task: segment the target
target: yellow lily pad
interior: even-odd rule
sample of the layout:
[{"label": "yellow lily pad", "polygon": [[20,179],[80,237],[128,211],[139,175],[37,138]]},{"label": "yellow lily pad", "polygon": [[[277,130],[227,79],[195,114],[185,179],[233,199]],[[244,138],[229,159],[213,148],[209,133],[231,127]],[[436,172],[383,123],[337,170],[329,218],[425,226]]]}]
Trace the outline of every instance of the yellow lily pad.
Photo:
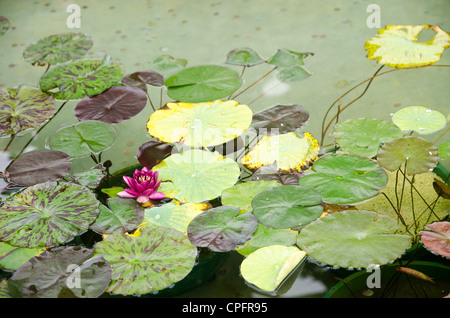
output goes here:
[{"label": "yellow lily pad", "polygon": [[255,170],[267,165],[270,165],[276,162],[278,172],[279,171],[301,171],[318,158],[318,153],[320,148],[316,139],[309,133],[305,133],[302,138],[298,137],[295,133],[291,132],[289,133],[270,136],[265,136],[260,139],[256,146],[241,159],[241,163],[251,170]]},{"label": "yellow lily pad", "polygon": [[[370,59],[376,59],[381,64],[396,68],[402,68],[414,66],[421,66],[433,64],[439,60],[443,52],[450,44],[450,34],[445,31],[436,25],[389,25],[384,29],[380,29],[377,35],[365,43],[365,48],[368,53],[367,57]],[[418,42],[418,36],[424,29],[428,29],[432,30],[436,33],[430,41],[426,42]]]},{"label": "yellow lily pad", "polygon": [[206,147],[218,145],[234,139],[247,130],[251,123],[253,114],[251,109],[247,106],[231,100],[227,101],[216,100],[216,101],[200,103],[192,103],[174,102],[168,103],[162,108],[151,115],[147,124],[147,128],[150,135],[161,141],[172,143],[182,143],[188,146],[195,147]]}]

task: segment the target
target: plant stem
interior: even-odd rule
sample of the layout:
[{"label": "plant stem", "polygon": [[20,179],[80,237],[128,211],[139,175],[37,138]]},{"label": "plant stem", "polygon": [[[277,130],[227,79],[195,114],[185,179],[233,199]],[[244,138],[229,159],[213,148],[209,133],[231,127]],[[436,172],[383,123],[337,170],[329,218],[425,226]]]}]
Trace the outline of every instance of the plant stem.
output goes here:
[{"label": "plant stem", "polygon": [[450,127],[448,127],[436,140],[431,144],[434,145],[450,130]]},{"label": "plant stem", "polygon": [[148,95],[148,91],[146,91],[146,94],[150,104],[153,110],[154,112],[155,110],[155,108],[153,104],[149,94]]},{"label": "plant stem", "polygon": [[257,80],[251,84],[243,90],[237,94],[233,96],[232,94],[229,98],[230,99],[234,99],[236,98],[249,89],[255,85],[270,74],[276,69],[277,69],[277,66],[275,66],[275,67],[261,77]]},{"label": "plant stem", "polygon": [[3,151],[6,152],[10,146],[16,135],[17,134],[12,134],[8,143],[5,147]]},{"label": "plant stem", "polygon": [[257,100],[262,97],[270,91],[278,86],[283,83],[285,82],[283,81],[279,81],[279,82],[275,84],[275,85],[268,89],[253,100],[249,103],[247,104],[248,106],[255,102]]}]

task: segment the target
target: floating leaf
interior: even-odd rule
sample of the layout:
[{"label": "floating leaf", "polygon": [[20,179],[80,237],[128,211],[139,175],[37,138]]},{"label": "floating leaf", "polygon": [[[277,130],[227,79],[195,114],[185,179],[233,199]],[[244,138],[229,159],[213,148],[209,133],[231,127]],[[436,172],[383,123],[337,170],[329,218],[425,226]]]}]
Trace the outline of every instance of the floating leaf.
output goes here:
[{"label": "floating leaf", "polygon": [[383,145],[379,150],[377,158],[379,164],[389,171],[393,171],[399,169],[406,161],[406,171],[408,175],[423,173],[428,171],[434,168],[438,161],[438,149],[426,140],[420,137],[406,136],[404,137],[395,139]]},{"label": "floating leaf", "polygon": [[90,36],[82,33],[77,33],[70,32],[51,35],[40,40],[37,43],[29,45],[24,51],[23,56],[25,61],[34,65],[53,65],[66,62],[84,57],[89,50],[93,46],[93,42]]},{"label": "floating leaf", "polygon": [[278,49],[275,55],[270,58],[266,63],[281,67],[288,67],[292,66],[303,65],[304,63],[303,59],[309,55],[313,54],[311,53],[305,53],[295,52],[290,50],[284,49]]},{"label": "floating leaf", "polygon": [[41,247],[37,248],[23,248],[11,245],[5,242],[0,242],[0,268],[7,271],[15,271],[27,261],[31,258],[40,254],[46,249]]},{"label": "floating leaf", "polygon": [[289,133],[262,137],[258,142],[256,146],[241,159],[241,163],[251,170],[256,170],[263,166],[273,164],[275,161],[277,164],[277,170],[288,171],[292,170],[299,171],[305,168],[318,157],[319,146],[317,141],[310,133],[305,133],[303,139],[297,136],[293,132]]},{"label": "floating leaf", "polygon": [[155,59],[150,62],[149,67],[151,70],[164,74],[172,73],[179,70],[183,68],[187,65],[187,60],[185,59],[173,58],[172,56],[168,55],[162,55],[155,58]]},{"label": "floating leaf", "polygon": [[75,182],[83,186],[85,186],[91,189],[94,189],[98,187],[103,179],[105,178],[105,172],[100,169],[100,168],[96,166],[88,170],[78,173],[72,174],[71,177],[74,181]]},{"label": "floating leaf", "polygon": [[122,78],[121,82],[126,85],[138,88],[146,92],[147,92],[147,85],[156,86],[164,86],[164,79],[163,75],[155,71],[137,71],[126,75]]},{"label": "floating leaf", "polygon": [[42,298],[94,298],[100,296],[107,288],[111,278],[111,269],[109,265],[101,255],[92,257],[94,251],[83,247],[75,246],[54,248],[34,257],[20,267],[8,281],[8,286],[12,294],[17,297]]},{"label": "floating leaf", "polygon": [[279,186],[279,183],[275,181],[254,181],[252,182],[246,182],[237,184],[232,187],[226,189],[222,192],[221,197],[221,201],[223,205],[226,205],[238,207],[242,213],[247,212],[251,210],[251,202],[254,196],[267,189],[273,187]]},{"label": "floating leaf", "polygon": [[166,79],[165,84],[168,88],[167,95],[177,101],[191,103],[206,102],[219,99],[232,94],[240,87],[242,83],[238,73],[233,70],[221,66],[209,65],[197,66],[184,69]]},{"label": "floating leaf", "polygon": [[56,99],[63,100],[68,100],[81,99],[86,96],[91,96],[98,95],[114,85],[118,84],[122,78],[122,65],[112,63],[106,60],[96,59],[85,59],[63,64],[56,67],[41,77],[39,84],[42,91],[53,95]]},{"label": "floating leaf", "polygon": [[45,150],[27,154],[13,162],[7,169],[10,181],[19,185],[28,186],[65,177],[69,172],[72,166],[69,156],[63,152],[59,151],[49,151]]},{"label": "floating leaf", "polygon": [[323,202],[331,204],[351,204],[367,200],[378,194],[379,190],[385,186],[388,180],[386,172],[374,161],[354,155],[348,155],[328,155],[321,158],[315,162],[312,168],[314,173],[308,174],[299,179],[299,184],[317,190],[322,196]]},{"label": "floating leaf", "polygon": [[75,115],[80,121],[95,120],[101,121],[110,124],[119,123],[129,119],[137,115],[145,108],[147,101],[147,96],[145,92],[140,89],[129,86],[118,86],[110,88],[101,94],[92,97],[86,96],[78,103],[75,109]]},{"label": "floating leaf", "polygon": [[307,254],[294,246],[271,245],[257,250],[244,259],[240,267],[240,271],[243,278],[248,282],[265,291],[275,291],[283,281],[300,263]]},{"label": "floating leaf", "polygon": [[415,131],[420,134],[427,134],[432,133],[441,129],[445,126],[446,122],[446,118],[444,115],[437,111],[432,110],[422,106],[409,106],[411,107],[406,107],[399,110],[392,116],[392,120],[394,124],[398,126],[401,130],[406,131]]},{"label": "floating leaf", "polygon": [[117,294],[126,295],[146,294],[150,292],[164,289],[181,280],[189,274],[194,266],[197,255],[197,248],[191,244],[187,237],[181,232],[173,229],[161,227],[147,227],[138,230],[134,235],[115,233],[107,236],[94,247],[97,255],[102,254],[112,267],[112,281],[107,291]]},{"label": "floating leaf", "polygon": [[249,67],[266,62],[258,55],[259,54],[250,48],[239,48],[231,51],[227,54],[226,64],[238,65],[241,66]]},{"label": "floating leaf", "polygon": [[421,236],[421,240],[425,247],[432,251],[432,252],[450,259],[450,222],[444,221],[442,222],[435,222],[426,226],[429,230],[424,231],[420,231]]},{"label": "floating leaf", "polygon": [[109,198],[112,198],[119,197],[118,194],[119,192],[124,191],[124,188],[120,187],[113,187],[111,188],[103,188],[102,187],[101,192],[107,194]]},{"label": "floating leaf", "polygon": [[446,199],[450,199],[450,188],[448,185],[436,178],[435,177],[433,184],[433,186],[437,194],[442,197]]},{"label": "floating leaf", "polygon": [[395,234],[399,227],[396,220],[370,211],[358,210],[360,211],[346,211],[330,214],[322,218],[317,219],[303,228],[298,236],[297,245],[303,250],[312,258],[318,261],[329,265],[347,268],[351,267],[356,268],[366,268],[371,265],[383,265],[395,260],[403,254],[410,245],[411,236]]},{"label": "floating leaf", "polygon": [[446,159],[450,158],[450,140],[449,140],[445,142],[438,147],[438,152],[441,159]]},{"label": "floating leaf", "polygon": [[254,172],[252,176],[252,180],[255,181],[265,180],[268,181],[275,181],[283,185],[298,185],[299,179],[303,174],[295,171],[286,172],[278,171],[277,164],[275,161],[273,164],[269,165],[263,166]]},{"label": "floating leaf", "polygon": [[150,135],[162,141],[169,142],[182,143],[188,146],[197,147],[205,147],[219,145],[235,138],[243,133],[250,125],[252,118],[252,110],[247,106],[234,101],[218,101],[203,103],[169,103],[152,114],[147,124],[147,128]]},{"label": "floating leaf", "polygon": [[316,190],[301,186],[286,185],[270,188],[260,193],[253,198],[251,205],[253,209],[253,213],[261,224],[274,228],[296,228],[312,221],[321,216],[323,209],[321,195]]},{"label": "floating leaf", "polygon": [[299,105],[278,105],[258,113],[253,116],[252,125],[260,135],[271,135],[282,134],[295,131],[305,125],[309,118],[309,112],[303,107]]},{"label": "floating leaf", "polygon": [[30,128],[36,127],[48,119],[53,115],[55,108],[55,100],[49,95],[40,91],[40,89],[30,86],[22,85],[15,89],[0,89],[0,135],[11,135],[16,134]]},{"label": "floating leaf", "polygon": [[141,165],[148,168],[148,169],[152,169],[153,167],[171,154],[176,153],[176,149],[170,144],[165,142],[153,141],[147,141],[136,150],[136,156]]},{"label": "floating leaf", "polygon": [[[158,171],[160,179],[172,184],[176,191],[174,198],[183,202],[187,202],[196,203],[213,199],[221,195],[223,190],[234,185],[238,180],[240,173],[239,165],[231,159],[222,156],[215,152],[210,152],[199,150],[189,150],[179,154],[173,154],[154,167],[152,171]],[[163,190],[165,182],[162,182],[160,190],[167,195],[170,195]]]},{"label": "floating leaf", "polygon": [[195,217],[190,223],[187,230],[187,234],[190,240],[195,246],[202,247],[206,247],[215,252],[225,252],[233,250],[236,246],[243,244],[251,238],[257,227],[258,222],[254,216],[250,213],[239,214],[240,209],[230,206],[219,206],[202,213]]},{"label": "floating leaf", "polygon": [[403,136],[403,134],[399,128],[390,122],[366,118],[359,119],[353,119],[349,121],[336,124],[333,136],[335,137],[336,142],[344,151],[348,151],[352,154],[370,158],[375,157],[381,145],[395,138],[399,138]]},{"label": "floating leaf", "polygon": [[65,242],[87,229],[92,222],[94,222],[99,212],[98,208],[99,204],[94,194],[87,188],[74,184],[68,183],[46,182],[29,187],[5,201],[0,210],[0,240],[21,247],[47,247]]},{"label": "floating leaf", "polygon": [[170,202],[159,206],[145,209],[145,217],[140,227],[156,227],[161,226],[175,229],[182,232],[187,235],[187,229],[190,222],[199,214],[211,208],[211,204],[207,203],[193,203],[179,204]]},{"label": "floating leaf", "polygon": [[97,153],[106,150],[114,144],[116,140],[116,132],[113,126],[97,121],[85,121],[63,127],[55,132],[50,138],[48,142],[49,147],[53,150],[63,151],[73,158],[77,158],[86,156],[92,153]]},{"label": "floating leaf", "polygon": [[116,231],[125,232],[130,232],[136,229],[143,220],[144,218],[144,209],[137,201],[116,197],[107,199],[107,206],[103,205],[100,205],[99,210],[99,214],[94,223],[90,225],[90,229],[101,234],[110,234]]},{"label": "floating leaf", "polygon": [[[375,37],[365,43],[365,48],[368,52],[367,57],[370,59],[376,59],[381,64],[397,68],[403,68],[413,66],[422,66],[432,64],[439,60],[443,52],[450,44],[450,35],[437,25],[389,25],[384,29],[380,29]],[[427,42],[418,42],[418,35],[425,29],[433,30],[436,33],[432,39]]]},{"label": "floating leaf", "polygon": [[0,36],[4,35],[8,30],[10,26],[9,20],[5,17],[4,16],[0,16]]},{"label": "floating leaf", "polygon": [[278,77],[280,81],[300,81],[305,79],[311,76],[312,74],[307,70],[303,67],[298,65],[294,65],[294,66],[287,67],[283,69],[278,73]]},{"label": "floating leaf", "polygon": [[290,229],[278,229],[269,227],[259,223],[257,228],[251,239],[244,244],[236,247],[237,252],[238,252],[242,255],[246,256],[260,248],[272,245],[276,245],[291,246],[295,244],[297,239],[298,232]]}]

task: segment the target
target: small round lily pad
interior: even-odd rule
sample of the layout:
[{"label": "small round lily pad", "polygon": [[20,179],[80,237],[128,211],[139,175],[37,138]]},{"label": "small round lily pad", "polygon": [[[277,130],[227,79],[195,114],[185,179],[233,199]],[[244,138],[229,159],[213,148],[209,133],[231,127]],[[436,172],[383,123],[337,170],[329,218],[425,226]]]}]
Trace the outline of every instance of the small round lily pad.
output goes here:
[{"label": "small round lily pad", "polygon": [[394,124],[398,126],[401,130],[406,131],[414,131],[420,134],[428,134],[432,133],[441,129],[445,126],[447,121],[445,116],[439,112],[422,106],[409,106],[399,110],[392,116],[392,120]]}]

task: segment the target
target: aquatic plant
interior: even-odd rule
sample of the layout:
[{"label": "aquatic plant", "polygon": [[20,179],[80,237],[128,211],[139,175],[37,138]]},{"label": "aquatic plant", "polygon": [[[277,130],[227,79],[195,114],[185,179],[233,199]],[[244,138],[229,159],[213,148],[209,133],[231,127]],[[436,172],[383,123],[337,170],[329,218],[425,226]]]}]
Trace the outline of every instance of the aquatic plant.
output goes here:
[{"label": "aquatic plant", "polygon": [[[238,48],[228,52],[224,65],[187,66],[187,60],[163,55],[152,60],[151,68],[124,75],[123,68],[106,56],[102,59],[86,59],[85,55],[92,45],[90,37],[77,33],[51,35],[26,48],[23,58],[34,65],[48,65],[37,87],[24,86],[0,90],[0,133],[10,138],[5,150],[13,149],[15,137],[26,130],[35,130],[25,146],[10,158],[11,162],[2,175],[6,183],[0,214],[0,267],[13,273],[6,283],[0,284],[0,295],[7,297],[94,297],[116,295],[165,295],[186,283],[199,281],[197,271],[203,264],[234,250],[244,257],[239,270],[247,284],[261,293],[277,296],[287,289],[308,258],[331,267],[359,269],[399,262],[403,273],[412,272],[408,265],[420,252],[408,256],[408,251],[420,249],[448,257],[448,223],[449,173],[438,161],[448,156],[447,141],[438,146],[424,138],[427,133],[445,128],[448,118],[438,112],[422,106],[404,107],[394,114],[391,121],[363,118],[339,122],[339,115],[364,94],[374,79],[391,71],[380,73],[381,68],[369,79],[355,86],[352,90],[367,82],[366,90],[358,97],[342,108],[342,95],[325,114],[320,139],[302,129],[309,119],[308,109],[296,104],[275,105],[255,114],[251,105],[265,94],[245,103],[245,93],[274,72],[280,83],[304,81],[312,75],[303,64],[313,53],[279,49],[267,60],[250,48]],[[449,42],[447,33],[437,26],[389,26],[366,44],[368,57],[396,70],[430,65],[437,61]],[[148,104],[152,109],[146,128],[151,139],[136,148],[136,166],[111,174],[112,159],[102,158],[102,153],[116,142],[119,130],[114,127],[140,114]],[[49,133],[46,144],[49,149],[25,153],[27,147],[68,102],[75,101],[74,116],[78,121]],[[255,81],[242,88],[245,69],[265,65],[272,68]],[[426,199],[416,180],[432,172],[435,179],[428,183],[436,197],[431,203]],[[72,264],[78,265],[83,276],[80,286],[71,286],[68,279],[72,274],[61,270]],[[72,160],[93,159],[91,169],[71,174]],[[424,28],[434,30],[437,34],[428,44],[416,43],[417,34]],[[367,205],[380,200],[389,203],[389,210]],[[333,126],[332,144],[324,145],[326,133]],[[326,119],[337,102],[338,111],[326,126]],[[162,105],[164,90],[173,101]],[[48,285],[41,279],[46,275],[57,282]],[[159,87],[159,105],[151,98]],[[410,212],[406,206],[406,193],[410,194]],[[386,192],[392,185],[394,198]],[[426,206],[420,212],[417,200]]]}]

